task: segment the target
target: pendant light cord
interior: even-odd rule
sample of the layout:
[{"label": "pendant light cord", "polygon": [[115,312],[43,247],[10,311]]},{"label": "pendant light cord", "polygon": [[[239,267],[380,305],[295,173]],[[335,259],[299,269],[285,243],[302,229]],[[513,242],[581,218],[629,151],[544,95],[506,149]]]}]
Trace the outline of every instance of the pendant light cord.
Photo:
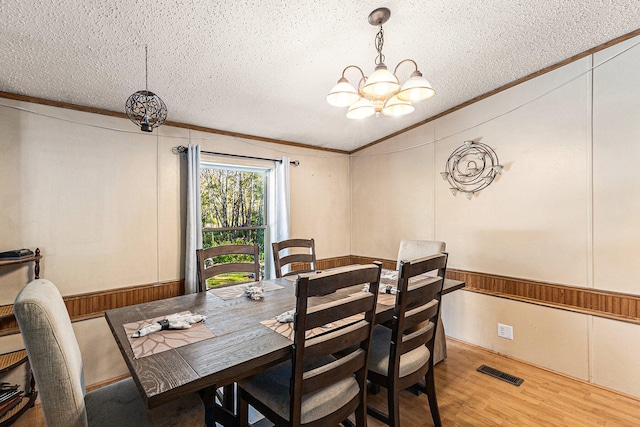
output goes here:
[{"label": "pendant light cord", "polygon": [[148,47],[149,46],[145,45],[145,89],[148,93]]}]

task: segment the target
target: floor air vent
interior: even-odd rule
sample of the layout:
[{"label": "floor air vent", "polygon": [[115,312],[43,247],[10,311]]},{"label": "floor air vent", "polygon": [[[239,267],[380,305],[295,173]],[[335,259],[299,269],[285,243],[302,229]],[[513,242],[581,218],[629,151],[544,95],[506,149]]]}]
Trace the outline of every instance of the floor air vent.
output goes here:
[{"label": "floor air vent", "polygon": [[478,371],[499,379],[514,385],[519,386],[524,382],[524,380],[491,367],[485,365],[481,365],[477,370]]}]

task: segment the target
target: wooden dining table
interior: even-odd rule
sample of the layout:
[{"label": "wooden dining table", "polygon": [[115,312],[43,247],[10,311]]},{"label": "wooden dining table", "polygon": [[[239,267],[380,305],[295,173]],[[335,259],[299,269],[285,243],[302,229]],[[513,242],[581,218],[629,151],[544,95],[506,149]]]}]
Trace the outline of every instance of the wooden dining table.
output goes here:
[{"label": "wooden dining table", "polygon": [[[253,300],[246,297],[241,297],[224,300],[210,291],[176,297],[109,310],[105,312],[107,322],[143,399],[150,409],[189,393],[227,385],[291,358],[291,340],[260,323],[295,307],[295,282],[286,277],[262,282],[280,286],[280,289],[265,292],[262,300]],[[136,358],[124,326],[130,323],[169,315],[186,311],[207,316],[205,325],[215,336],[201,341],[142,357]],[[377,304],[376,323],[382,323],[392,319],[393,305]],[[464,287],[464,282],[445,279],[443,294]],[[226,418],[232,414],[216,413],[216,417]],[[332,294],[316,298],[331,299]]]}]

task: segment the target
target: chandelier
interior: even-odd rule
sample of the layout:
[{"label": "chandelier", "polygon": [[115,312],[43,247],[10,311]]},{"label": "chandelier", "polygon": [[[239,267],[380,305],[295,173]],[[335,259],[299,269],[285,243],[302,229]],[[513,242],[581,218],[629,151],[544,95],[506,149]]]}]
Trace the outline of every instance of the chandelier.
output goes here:
[{"label": "chandelier", "polygon": [[[413,103],[427,99],[435,95],[435,91],[419,70],[415,61],[407,58],[399,63],[392,74],[384,63],[385,57],[382,53],[384,41],[384,35],[382,25],[388,21],[391,13],[388,8],[379,8],[370,13],[367,21],[374,26],[380,26],[375,38],[375,44],[378,54],[375,60],[376,67],[371,77],[366,77],[360,67],[353,65],[347,66],[343,71],[341,77],[326,98],[328,103],[337,107],[348,107],[347,118],[354,119],[359,119],[382,113],[387,116],[402,116],[416,111]],[[415,69],[408,80],[401,87],[397,74],[398,69],[402,63],[412,63]],[[361,76],[356,89],[349,82],[345,76],[346,71],[351,68],[357,69]]]},{"label": "chandelier", "polygon": [[148,63],[147,46],[145,46],[145,90],[137,91],[128,98],[125,105],[125,111],[130,120],[137,125],[145,132],[152,132],[153,128],[158,127],[163,124],[167,116],[167,110],[166,106],[159,96],[148,90]]}]

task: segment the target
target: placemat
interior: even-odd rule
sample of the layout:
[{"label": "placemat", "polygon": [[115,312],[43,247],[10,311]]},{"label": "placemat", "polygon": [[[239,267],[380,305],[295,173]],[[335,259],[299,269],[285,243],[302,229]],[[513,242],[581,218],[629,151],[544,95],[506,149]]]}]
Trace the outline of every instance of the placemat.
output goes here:
[{"label": "placemat", "polygon": [[[337,328],[354,323],[363,319],[363,314],[357,314],[331,323],[330,326],[325,326],[312,329],[307,331],[305,335],[307,339],[320,335]],[[259,322],[269,328],[289,339],[293,341],[294,335],[293,322],[280,323],[274,318]]]},{"label": "placemat", "polygon": [[379,292],[377,302],[380,304],[390,306],[394,306],[396,301],[396,295],[394,294],[380,293]]},{"label": "placemat", "polygon": [[[161,316],[155,318],[143,320],[123,325],[135,357],[137,359],[208,339],[217,336],[203,323],[195,323],[190,329],[174,330],[163,330],[143,337],[133,338],[133,333],[146,324],[154,323],[165,318],[167,316]],[[191,314],[188,310],[178,314]]]},{"label": "placemat", "polygon": [[258,285],[262,287],[264,292],[273,291],[284,287],[273,283],[265,282],[253,282],[251,283],[245,283],[238,285],[210,289],[209,291],[224,300],[228,300],[241,297],[244,295],[244,290],[246,286],[253,286]]}]

